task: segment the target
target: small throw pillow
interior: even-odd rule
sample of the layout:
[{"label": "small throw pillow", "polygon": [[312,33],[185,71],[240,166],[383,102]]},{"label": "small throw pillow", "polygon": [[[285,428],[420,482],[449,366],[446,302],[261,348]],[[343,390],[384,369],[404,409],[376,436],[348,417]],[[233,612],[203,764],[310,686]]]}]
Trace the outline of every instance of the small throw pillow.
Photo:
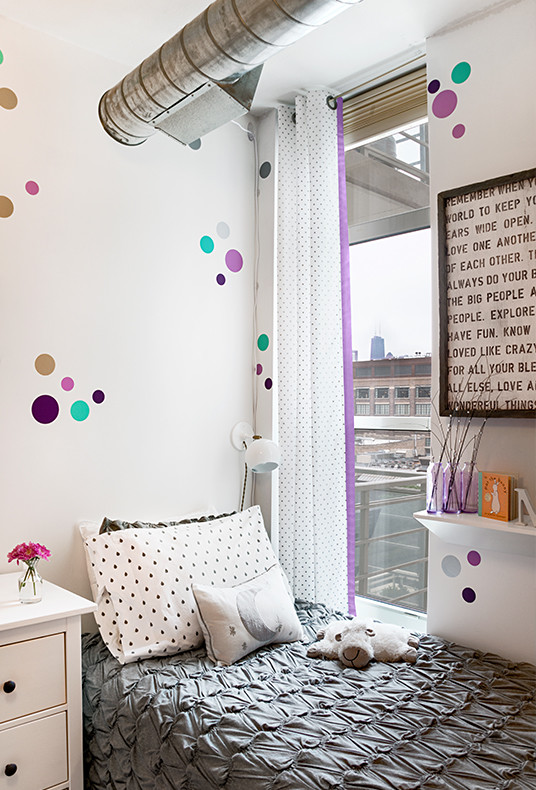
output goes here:
[{"label": "small throw pillow", "polygon": [[218,664],[229,665],[263,645],[296,641],[303,638],[303,631],[292,602],[285,586],[279,565],[275,565],[255,578],[232,587],[222,588],[193,583],[192,588],[209,658]]}]

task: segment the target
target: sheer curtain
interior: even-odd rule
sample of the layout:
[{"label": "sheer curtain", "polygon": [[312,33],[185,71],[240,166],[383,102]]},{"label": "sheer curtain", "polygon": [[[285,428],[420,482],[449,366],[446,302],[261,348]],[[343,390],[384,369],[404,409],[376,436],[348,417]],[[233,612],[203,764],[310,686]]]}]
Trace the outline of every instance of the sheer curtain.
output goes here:
[{"label": "sheer curtain", "polygon": [[[341,218],[341,205],[344,201],[339,177],[340,139],[342,128],[338,130],[338,113],[329,107],[324,91],[315,91],[296,98],[296,109],[284,107],[279,110],[278,133],[279,158],[278,177],[277,278],[278,438],[282,455],[279,477],[279,556],[297,597],[345,609],[353,604],[353,474],[353,388],[351,376],[351,347],[348,342],[346,312],[342,309],[341,285],[344,281],[344,241],[345,216]],[[350,367],[350,391],[345,398],[343,336]],[[347,456],[345,434],[350,426],[351,452]],[[347,499],[347,471],[349,482],[350,500]]]}]

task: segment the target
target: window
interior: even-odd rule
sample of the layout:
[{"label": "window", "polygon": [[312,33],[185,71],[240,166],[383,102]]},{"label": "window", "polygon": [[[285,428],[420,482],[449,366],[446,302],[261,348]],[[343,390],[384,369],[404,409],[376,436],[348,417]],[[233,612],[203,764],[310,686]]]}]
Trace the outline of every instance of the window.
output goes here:
[{"label": "window", "polygon": [[361,399],[369,399],[370,395],[370,389],[368,388],[359,388],[355,391],[356,393],[356,398]]},{"label": "window", "polygon": [[389,413],[390,409],[389,404],[375,404],[374,407],[374,414],[377,415],[389,415]]},{"label": "window", "polygon": [[431,416],[431,403],[417,403],[415,407],[416,416]]},{"label": "window", "polygon": [[356,404],[355,411],[355,415],[358,416],[365,416],[370,415],[370,404],[366,403],[368,404]]},{"label": "window", "polygon": [[[431,358],[431,248],[429,225],[428,131],[425,117],[426,83],[422,73],[408,76],[406,83],[396,81],[357,97],[348,124],[346,160],[352,301],[352,331],[355,353],[354,378],[368,385],[374,394],[373,413],[360,423],[361,411],[355,417],[356,479],[356,595],[422,613],[426,608],[428,533],[411,515],[425,506],[425,472],[430,456],[430,435],[429,431]],[[407,117],[396,114],[396,121],[382,128],[381,114],[390,115],[384,104],[380,108],[382,92],[396,97],[411,82],[420,99],[420,110]],[[395,402],[390,410],[389,396],[392,388]],[[420,418],[411,431],[408,427],[414,417]],[[344,106],[346,131],[346,100]]]},{"label": "window", "polygon": [[416,391],[416,397],[419,398],[425,398],[429,400],[431,396],[431,387],[429,386],[417,386]]}]

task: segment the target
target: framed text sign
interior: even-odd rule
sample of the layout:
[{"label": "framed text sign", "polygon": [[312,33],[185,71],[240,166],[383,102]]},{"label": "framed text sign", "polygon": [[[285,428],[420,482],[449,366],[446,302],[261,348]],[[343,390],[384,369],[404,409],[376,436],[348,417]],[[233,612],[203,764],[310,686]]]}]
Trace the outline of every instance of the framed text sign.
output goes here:
[{"label": "framed text sign", "polygon": [[440,385],[439,414],[451,414],[455,407],[478,416],[536,417],[536,169],[442,192],[438,196],[440,327]]}]

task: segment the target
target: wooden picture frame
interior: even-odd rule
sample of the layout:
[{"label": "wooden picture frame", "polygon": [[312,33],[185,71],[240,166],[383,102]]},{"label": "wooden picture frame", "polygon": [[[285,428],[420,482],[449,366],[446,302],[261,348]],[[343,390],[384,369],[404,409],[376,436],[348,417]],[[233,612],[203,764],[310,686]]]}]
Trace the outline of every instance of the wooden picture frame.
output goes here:
[{"label": "wooden picture frame", "polygon": [[439,359],[440,365],[439,415],[450,415],[455,410],[478,417],[536,417],[536,168],[441,192],[438,196]]}]

